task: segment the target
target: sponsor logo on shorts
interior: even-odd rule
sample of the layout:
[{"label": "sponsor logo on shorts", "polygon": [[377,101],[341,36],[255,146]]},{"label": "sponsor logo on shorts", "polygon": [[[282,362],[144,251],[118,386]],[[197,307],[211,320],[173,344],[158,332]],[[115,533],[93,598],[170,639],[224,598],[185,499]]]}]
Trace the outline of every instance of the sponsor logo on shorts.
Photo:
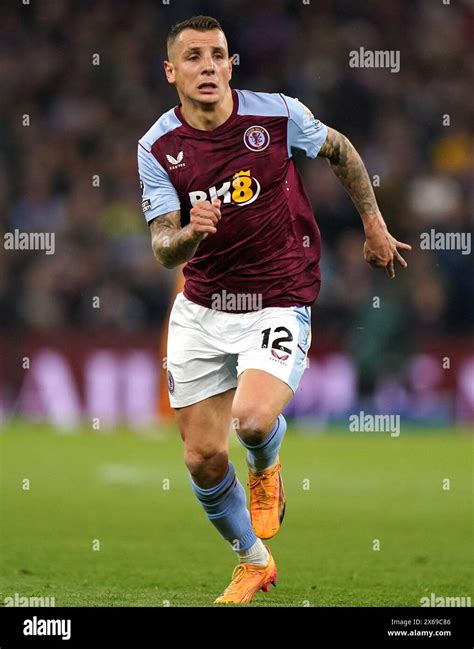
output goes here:
[{"label": "sponsor logo on shorts", "polygon": [[269,145],[270,141],[270,136],[268,132],[264,127],[258,126],[252,126],[245,131],[244,137],[244,141],[245,145],[249,150],[254,151],[262,151],[266,149]]},{"label": "sponsor logo on shorts", "polygon": [[271,353],[273,357],[274,357],[279,361],[283,362],[287,360],[289,358],[289,354],[280,354],[276,351],[273,349],[271,349]]},{"label": "sponsor logo on shorts", "polygon": [[283,343],[291,343],[293,340],[293,334],[286,326],[278,326],[274,328],[267,328],[262,331],[262,342],[261,347],[264,349],[270,349],[269,360],[275,362],[286,365],[288,360],[292,353],[291,348],[284,345]]},{"label": "sponsor logo on shorts", "polygon": [[173,394],[175,390],[175,381],[171,371],[170,372],[168,369],[167,374],[168,387],[170,394]]}]

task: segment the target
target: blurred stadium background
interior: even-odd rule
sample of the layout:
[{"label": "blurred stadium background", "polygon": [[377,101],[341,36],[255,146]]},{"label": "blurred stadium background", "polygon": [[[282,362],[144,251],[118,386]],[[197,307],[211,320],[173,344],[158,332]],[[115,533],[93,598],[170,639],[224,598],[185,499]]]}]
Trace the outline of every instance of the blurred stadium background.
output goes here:
[{"label": "blurred stadium background", "polygon": [[[183,0],[165,5],[160,2],[40,0],[24,7],[20,2],[1,8],[0,74],[2,114],[0,129],[0,208],[2,233],[14,231],[56,232],[56,253],[0,250],[0,414],[4,420],[12,415],[45,420],[63,428],[99,416],[103,425],[150,425],[159,413],[160,356],[157,352],[168,309],[175,292],[178,273],[162,270],[152,257],[148,229],[141,213],[136,160],[136,141],[162,113],[178,102],[174,89],[166,83],[162,70],[168,26],[197,12],[210,13],[222,21],[233,54],[238,54],[233,86],[264,91],[281,91],[303,100],[321,120],[348,135],[362,154],[371,176],[380,176],[377,194],[384,215],[395,235],[413,245],[408,272],[399,272],[395,283],[368,268],[361,259],[362,229],[352,204],[324,162],[300,159],[300,166],[323,237],[323,288],[313,311],[313,341],[310,366],[288,414],[324,425],[361,409],[397,413],[416,422],[463,424],[474,421],[474,383],[472,256],[456,251],[421,251],[419,234],[431,231],[468,231],[473,212],[473,140],[470,85],[473,63],[469,47],[474,35],[474,12],[472,2],[374,1],[323,0],[306,6],[303,2],[228,0],[224,3]],[[349,68],[349,51],[360,48],[401,50],[401,71]],[[21,363],[26,355],[33,361],[26,372]],[[93,65],[93,54],[100,54],[100,65]],[[30,126],[23,126],[23,115],[30,115]],[[100,308],[93,308],[93,297],[100,297]],[[380,297],[380,308],[373,308],[373,297]],[[442,125],[447,114],[451,125]]]},{"label": "blurred stadium background", "polygon": [[[317,595],[327,604],[416,604],[423,593],[468,594],[469,514],[472,503],[470,445],[474,411],[474,385],[472,256],[456,251],[420,249],[420,235],[425,232],[469,232],[474,208],[472,100],[474,5],[468,0],[361,0],[284,1],[280,0],[173,1],[39,0],[0,6],[0,232],[55,232],[55,255],[0,248],[0,422],[3,426],[4,536],[6,592],[61,594],[60,603],[143,603],[170,598],[174,603],[205,602],[223,585],[222,544],[192,500],[163,381],[167,313],[181,281],[181,273],[161,269],[153,258],[147,226],[141,212],[136,156],[137,141],[162,112],[177,104],[176,91],[166,83],[162,69],[167,31],[172,24],[200,12],[220,19],[235,59],[233,87],[290,94],[308,105],[319,119],[347,135],[358,148],[376,184],[381,211],[396,237],[413,245],[408,267],[392,282],[363,263],[363,230],[353,205],[325,163],[297,158],[323,237],[322,292],[313,310],[313,340],[309,367],[286,413],[291,422],[287,445],[287,484],[292,503],[279,554],[293,584],[279,602],[289,604]],[[359,411],[402,415],[401,447],[386,435],[349,433],[348,416]],[[168,572],[168,586],[157,594],[152,579],[177,549],[196,563],[185,581],[204,597],[190,601],[181,592],[184,575]],[[349,51],[363,48],[401,51],[401,70],[349,68]],[[359,550],[384,532],[396,550],[374,569],[372,552],[362,558]],[[90,538],[106,539],[112,552],[99,567],[88,564]],[[168,510],[160,482],[171,477],[182,497],[179,508]],[[299,545],[296,555],[319,547],[314,565],[298,564],[286,538]],[[308,477],[316,482],[313,520],[300,485]],[[42,488],[27,502],[18,486],[26,476]],[[217,552],[213,575],[206,573],[202,558],[212,543]],[[441,480],[449,477],[458,487],[451,500],[442,502]],[[155,452],[137,431],[164,441]],[[304,581],[313,568],[318,575],[318,590]],[[162,531],[183,531],[179,541]],[[82,435],[57,436],[50,433],[79,431]]]}]

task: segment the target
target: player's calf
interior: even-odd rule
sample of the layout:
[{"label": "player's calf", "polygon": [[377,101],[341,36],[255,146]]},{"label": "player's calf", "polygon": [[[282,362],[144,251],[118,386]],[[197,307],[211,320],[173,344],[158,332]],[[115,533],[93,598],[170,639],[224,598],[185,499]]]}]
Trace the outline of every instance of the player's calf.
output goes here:
[{"label": "player's calf", "polygon": [[284,517],[286,502],[278,454],[287,427],[285,418],[280,414],[270,432],[259,444],[250,445],[239,436],[240,441],[247,449],[247,462],[249,469],[248,485],[250,490],[250,512],[252,524],[257,536],[262,539],[270,539],[278,532]]},{"label": "player's calf", "polygon": [[247,450],[247,461],[250,471],[254,473],[260,473],[272,467],[276,464],[279,452],[287,427],[286,421],[283,415],[280,414],[276,420],[271,422],[271,425],[266,424],[255,431],[251,428],[255,419],[243,419],[243,425],[237,417],[237,421],[239,425],[236,429],[238,439]]}]

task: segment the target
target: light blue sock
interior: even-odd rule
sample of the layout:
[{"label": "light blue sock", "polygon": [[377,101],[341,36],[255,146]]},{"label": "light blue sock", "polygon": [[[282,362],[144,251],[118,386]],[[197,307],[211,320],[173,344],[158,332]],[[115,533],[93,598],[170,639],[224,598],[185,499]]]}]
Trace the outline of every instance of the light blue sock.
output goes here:
[{"label": "light blue sock", "polygon": [[247,509],[245,491],[236,476],[233,464],[229,461],[228,470],[223,480],[213,487],[206,489],[197,486],[190,475],[191,485],[196,496],[206,512],[209,519],[224,538],[232,544],[234,550],[244,551],[249,549],[257,540],[251,524],[250,515]]},{"label": "light blue sock", "polygon": [[284,417],[281,413],[276,421],[274,427],[262,443],[254,446],[248,444],[238,436],[243,446],[247,448],[247,462],[250,468],[254,472],[261,472],[274,465],[276,462],[280,447],[287,428],[287,424]]}]

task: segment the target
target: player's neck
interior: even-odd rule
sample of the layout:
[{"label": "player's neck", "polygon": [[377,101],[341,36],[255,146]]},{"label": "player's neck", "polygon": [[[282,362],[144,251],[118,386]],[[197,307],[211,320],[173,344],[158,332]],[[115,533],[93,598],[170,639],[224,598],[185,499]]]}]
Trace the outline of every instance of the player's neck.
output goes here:
[{"label": "player's neck", "polygon": [[220,104],[211,107],[203,108],[204,105],[181,98],[181,113],[186,122],[193,128],[204,131],[211,131],[217,128],[228,120],[234,109],[232,91],[230,86],[223,100]]}]

